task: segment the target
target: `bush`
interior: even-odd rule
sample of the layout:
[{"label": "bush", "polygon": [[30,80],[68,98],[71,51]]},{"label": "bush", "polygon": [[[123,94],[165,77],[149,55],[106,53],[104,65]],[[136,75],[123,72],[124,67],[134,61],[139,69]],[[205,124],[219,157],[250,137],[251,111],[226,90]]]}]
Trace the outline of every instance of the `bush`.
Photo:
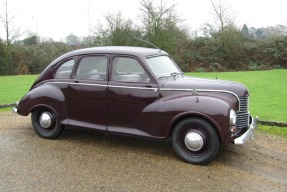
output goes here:
[{"label": "bush", "polygon": [[198,37],[185,42],[181,44],[177,52],[178,57],[182,63],[182,68],[186,71],[197,71],[202,68],[206,71],[228,71],[251,70],[263,70],[270,69],[287,68],[287,37],[285,36],[271,39],[257,40],[244,37],[243,35],[235,31],[232,27],[230,31],[226,31],[225,41],[225,51],[220,42],[218,32],[213,32],[211,37]]},{"label": "bush", "polygon": [[41,72],[48,64],[61,55],[72,50],[80,48],[81,47],[69,46],[63,43],[39,43],[41,44],[29,45],[20,45],[0,46],[0,55],[1,53],[0,61],[1,71],[0,75],[8,75],[37,74]]},{"label": "bush", "polygon": [[[212,36],[208,37],[199,37],[183,40],[176,43],[172,44],[172,48],[166,51],[170,53],[175,60],[185,72],[194,71],[202,72],[215,71],[227,71],[250,70],[283,69],[287,69],[287,37],[284,36],[271,39],[257,40],[244,37],[232,28],[230,32],[226,32],[226,50],[222,50],[222,45],[219,40],[217,32],[213,32]],[[84,47],[84,45],[71,46],[58,42],[45,42],[33,44],[13,44],[9,46],[3,43],[0,38],[0,75],[31,74],[38,74],[52,61],[59,56],[67,52]],[[164,41],[169,41],[168,35]]]}]

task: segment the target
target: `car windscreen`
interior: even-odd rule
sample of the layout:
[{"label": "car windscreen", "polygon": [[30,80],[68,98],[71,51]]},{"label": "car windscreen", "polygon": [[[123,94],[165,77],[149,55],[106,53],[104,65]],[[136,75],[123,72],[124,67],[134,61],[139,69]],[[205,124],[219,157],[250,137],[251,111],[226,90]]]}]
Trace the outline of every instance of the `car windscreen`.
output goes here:
[{"label": "car windscreen", "polygon": [[157,78],[161,78],[166,77],[173,76],[173,74],[180,74],[182,73],[176,64],[167,56],[153,56],[155,57],[150,57],[146,58],[146,61],[149,67]]}]

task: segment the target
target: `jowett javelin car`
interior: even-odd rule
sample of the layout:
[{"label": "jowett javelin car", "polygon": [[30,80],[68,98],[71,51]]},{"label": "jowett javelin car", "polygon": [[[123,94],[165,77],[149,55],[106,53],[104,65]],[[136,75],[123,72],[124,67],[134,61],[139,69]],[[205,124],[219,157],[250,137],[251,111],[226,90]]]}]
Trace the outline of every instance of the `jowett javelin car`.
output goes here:
[{"label": "jowett javelin car", "polygon": [[248,108],[249,93],[246,87],[238,83],[226,81],[198,78],[186,77],[166,52],[157,49],[134,47],[97,47],[73,51],[63,55],[52,62],[39,76],[32,86],[29,92],[24,96],[13,110],[18,114],[26,116],[30,113],[33,127],[37,134],[43,138],[52,139],[57,137],[62,133],[64,126],[72,126],[89,128],[109,133],[139,136],[148,138],[165,139],[171,138],[171,142],[175,152],[182,160],[195,164],[205,164],[213,160],[217,153],[220,145],[229,143],[244,144],[252,137],[253,131],[257,126],[257,118],[250,116]]}]

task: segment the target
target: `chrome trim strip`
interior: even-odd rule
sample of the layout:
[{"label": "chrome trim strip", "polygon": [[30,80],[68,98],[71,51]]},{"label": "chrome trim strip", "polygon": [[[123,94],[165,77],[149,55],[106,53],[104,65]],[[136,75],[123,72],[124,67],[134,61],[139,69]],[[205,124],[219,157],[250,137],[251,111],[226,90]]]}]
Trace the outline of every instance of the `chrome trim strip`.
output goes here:
[{"label": "chrome trim strip", "polygon": [[248,96],[250,92],[249,91],[247,87],[243,84],[239,82],[229,80],[217,79],[209,78],[199,77],[189,76],[185,76],[186,78],[195,79],[205,80],[216,81],[214,82],[218,81],[216,82],[220,81],[218,82],[223,82],[223,83],[227,81],[228,81],[235,84],[239,84],[245,88],[246,88],[246,89],[248,93]]},{"label": "chrome trim strip", "polygon": [[76,85],[80,85],[95,86],[108,87],[108,85],[104,84],[94,84],[84,83],[70,82],[48,82],[46,83],[59,84],[63,84]]},{"label": "chrome trim strip", "polygon": [[240,100],[238,96],[234,93],[230,91],[223,90],[219,90],[205,89],[181,89],[165,88],[161,88],[158,90],[163,91],[184,91],[191,92],[195,90],[197,92],[216,92],[227,93],[232,95],[235,96],[239,103],[239,107],[238,111],[240,111]]},{"label": "chrome trim strip", "polygon": [[80,85],[95,86],[106,87],[119,88],[132,89],[147,90],[151,90],[158,91],[158,88],[142,87],[138,87],[122,86],[113,85],[99,84],[94,84],[84,83],[68,82],[50,82],[48,83],[57,84],[66,84],[64,83],[71,85]]},{"label": "chrome trim strip", "polygon": [[[79,85],[96,86],[107,87],[118,88],[133,89],[146,90],[163,91],[184,91],[191,92],[195,90],[193,89],[183,89],[165,88],[155,88],[143,87],[139,87],[121,86],[113,85],[97,84],[79,83],[72,82],[74,83],[68,82],[47,82],[49,83],[58,84],[62,84],[64,83],[74,85]],[[240,100],[238,96],[234,93],[229,91],[224,90],[220,90],[204,89],[195,89],[196,92],[216,92],[227,93],[232,95],[236,97],[239,103],[239,107],[238,111],[240,111]]]},{"label": "chrome trim strip", "polygon": [[147,90],[151,90],[158,91],[158,88],[143,87],[136,87],[122,86],[112,85],[108,85],[108,87],[117,88],[132,89]]},{"label": "chrome trim strip", "polygon": [[96,84],[82,83],[70,83],[68,84],[75,85],[80,85],[93,86],[106,87],[108,87],[108,85],[104,84]]}]

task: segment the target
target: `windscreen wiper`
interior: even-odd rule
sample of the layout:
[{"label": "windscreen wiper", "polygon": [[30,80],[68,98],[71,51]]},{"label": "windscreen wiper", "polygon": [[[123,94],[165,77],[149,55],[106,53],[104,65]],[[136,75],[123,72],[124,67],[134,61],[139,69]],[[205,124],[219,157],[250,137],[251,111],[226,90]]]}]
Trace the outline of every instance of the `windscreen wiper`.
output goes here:
[{"label": "windscreen wiper", "polygon": [[164,79],[172,77],[170,76],[163,76],[159,77],[159,79]]},{"label": "windscreen wiper", "polygon": [[174,72],[170,74],[174,79],[179,75],[183,75],[185,73],[181,72]]}]

